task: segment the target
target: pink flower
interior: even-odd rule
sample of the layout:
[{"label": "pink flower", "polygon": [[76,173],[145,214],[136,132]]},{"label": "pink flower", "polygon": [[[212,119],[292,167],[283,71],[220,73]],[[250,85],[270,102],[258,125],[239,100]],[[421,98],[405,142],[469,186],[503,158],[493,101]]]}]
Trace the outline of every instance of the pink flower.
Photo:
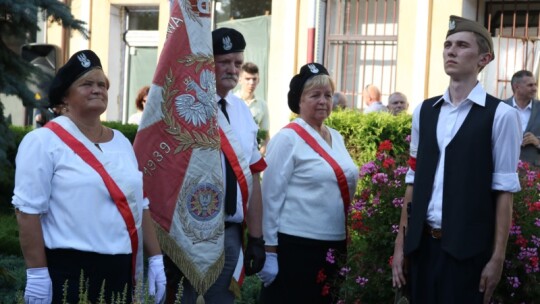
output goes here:
[{"label": "pink flower", "polygon": [[402,197],[400,198],[394,198],[394,201],[393,199],[392,203],[396,208],[400,208],[402,207],[404,202],[404,198]]},{"label": "pink flower", "polygon": [[364,287],[367,283],[369,280],[366,278],[359,276],[355,279],[356,283],[360,285],[362,287]]},{"label": "pink flower", "polygon": [[334,253],[334,249],[330,248],[327,253],[326,256],[326,261],[331,264],[334,264],[335,262],[335,258],[333,254]]},{"label": "pink flower", "polygon": [[507,277],[508,283],[514,288],[518,288],[520,286],[520,282],[518,277]]},{"label": "pink flower", "polygon": [[397,177],[398,176],[405,175],[408,171],[408,167],[401,166],[397,167],[394,171],[394,175]]},{"label": "pink flower", "polygon": [[372,161],[371,162],[365,163],[360,169],[360,177],[364,177],[365,175],[375,173],[378,169],[377,165]]},{"label": "pink flower", "polygon": [[376,185],[377,184],[387,184],[388,182],[388,177],[386,173],[377,173],[373,175],[372,179],[372,183]]},{"label": "pink flower", "polygon": [[339,272],[340,275],[342,276],[346,276],[351,270],[351,268],[349,267],[342,267]]},{"label": "pink flower", "polygon": [[521,233],[521,227],[513,224],[510,229],[510,230],[509,234],[512,235],[520,235]]}]

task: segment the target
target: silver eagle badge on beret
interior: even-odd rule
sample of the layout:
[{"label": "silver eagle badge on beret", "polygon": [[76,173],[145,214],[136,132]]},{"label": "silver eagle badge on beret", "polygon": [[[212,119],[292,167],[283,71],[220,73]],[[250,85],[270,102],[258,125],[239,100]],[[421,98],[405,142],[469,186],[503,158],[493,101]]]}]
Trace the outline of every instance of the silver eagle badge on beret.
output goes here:
[{"label": "silver eagle badge on beret", "polygon": [[231,40],[229,36],[225,36],[222,40],[223,44],[223,49],[227,51],[232,49],[233,46]]},{"label": "silver eagle badge on beret", "polygon": [[90,67],[91,63],[89,59],[88,59],[84,53],[80,54],[77,57],[83,67],[86,68]]},{"label": "silver eagle badge on beret", "polygon": [[455,20],[450,20],[449,25],[449,30],[454,30],[456,27]]},{"label": "silver eagle badge on beret", "polygon": [[313,74],[317,74],[319,71],[319,70],[316,66],[312,64],[308,64],[308,67]]}]

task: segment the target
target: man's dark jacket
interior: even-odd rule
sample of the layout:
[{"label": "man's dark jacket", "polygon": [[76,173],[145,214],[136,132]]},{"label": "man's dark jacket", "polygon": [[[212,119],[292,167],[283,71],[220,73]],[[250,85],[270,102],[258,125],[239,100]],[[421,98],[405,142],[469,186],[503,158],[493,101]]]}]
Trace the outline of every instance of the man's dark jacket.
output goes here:
[{"label": "man's dark jacket", "polygon": [[[531,115],[526,127],[523,131],[524,133],[529,132],[533,133],[535,136],[540,137],[540,100],[532,100],[532,108]],[[520,160],[525,161],[535,166],[540,167],[540,150],[532,145],[521,146]],[[513,97],[510,98],[503,101],[513,107]]]},{"label": "man's dark jacket", "polygon": [[[445,155],[442,203],[442,232],[441,245],[442,249],[457,259],[461,260],[475,256],[492,248],[494,235],[495,211],[495,195],[492,188],[493,161],[491,143],[493,122],[496,110],[500,100],[488,94],[486,98],[486,103],[484,107],[474,104],[460,128],[447,146]],[[427,209],[431,198],[435,174],[440,155],[437,139],[437,123],[443,101],[436,103],[440,98],[439,96],[424,101],[421,107],[419,126],[419,141],[417,155],[412,206],[406,235],[404,251],[405,255],[412,253],[418,248],[424,230]]]}]

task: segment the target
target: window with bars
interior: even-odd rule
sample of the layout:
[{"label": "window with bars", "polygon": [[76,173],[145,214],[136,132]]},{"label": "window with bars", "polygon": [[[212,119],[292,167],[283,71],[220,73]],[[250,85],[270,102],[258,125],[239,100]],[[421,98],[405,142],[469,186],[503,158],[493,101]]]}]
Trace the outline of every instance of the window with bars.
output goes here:
[{"label": "window with bars", "polygon": [[518,0],[510,1],[487,1],[485,4],[485,23],[493,37],[494,43],[495,61],[488,65],[481,75],[481,79],[487,91],[492,94],[502,99],[510,98],[513,94],[510,83],[512,75],[517,71],[525,69],[531,71],[538,80],[539,73],[540,51],[540,2],[531,0]]},{"label": "window with bars", "polygon": [[399,0],[329,0],[327,5],[325,59],[325,64],[336,82],[336,90],[344,93],[347,98],[349,107],[363,109],[362,90],[368,85],[372,84],[380,88],[384,100],[395,90],[397,45],[398,10]]}]

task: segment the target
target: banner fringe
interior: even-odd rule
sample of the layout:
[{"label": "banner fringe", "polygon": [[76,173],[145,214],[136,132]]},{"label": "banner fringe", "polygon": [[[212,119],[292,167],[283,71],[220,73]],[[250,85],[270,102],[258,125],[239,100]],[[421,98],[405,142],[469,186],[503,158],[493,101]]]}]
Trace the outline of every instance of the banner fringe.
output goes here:
[{"label": "banner fringe", "polygon": [[199,295],[204,295],[207,291],[217,279],[223,268],[225,261],[225,255],[223,251],[220,256],[214,264],[210,267],[206,273],[202,274],[199,272],[189,260],[185,253],[178,245],[174,239],[158,224],[154,222],[155,227],[158,240],[162,250],[164,251],[189,281]]}]

